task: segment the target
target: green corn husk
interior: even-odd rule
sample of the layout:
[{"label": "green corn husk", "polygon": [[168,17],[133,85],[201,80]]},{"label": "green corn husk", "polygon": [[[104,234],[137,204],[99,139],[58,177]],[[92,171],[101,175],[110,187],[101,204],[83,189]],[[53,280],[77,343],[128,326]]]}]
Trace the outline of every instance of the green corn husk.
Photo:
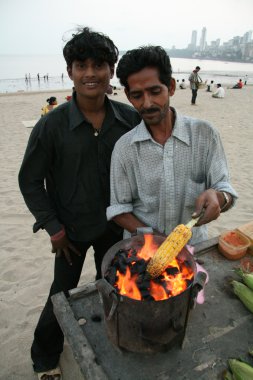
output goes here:
[{"label": "green corn husk", "polygon": [[247,273],[242,270],[243,269],[237,268],[239,269],[235,269],[235,271],[242,279],[245,285],[247,285],[252,291],[253,289],[253,273]]},{"label": "green corn husk", "polygon": [[233,288],[234,293],[236,294],[248,310],[252,312],[253,314],[253,290],[249,289],[246,285],[238,281],[233,280],[232,282]]},{"label": "green corn husk", "polygon": [[236,359],[229,359],[228,362],[231,370],[233,374],[233,378],[236,380],[252,380],[253,378],[253,367],[252,367],[248,364],[244,362],[240,361]]},{"label": "green corn husk", "polygon": [[223,375],[223,380],[234,380],[233,375],[230,373],[232,372],[226,371],[225,372]]}]

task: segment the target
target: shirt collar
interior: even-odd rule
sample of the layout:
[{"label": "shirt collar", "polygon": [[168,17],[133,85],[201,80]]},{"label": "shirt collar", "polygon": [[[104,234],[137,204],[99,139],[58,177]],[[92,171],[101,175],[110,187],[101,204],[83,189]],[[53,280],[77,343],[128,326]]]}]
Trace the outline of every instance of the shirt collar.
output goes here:
[{"label": "shirt collar", "polygon": [[69,102],[70,107],[69,108],[69,114],[70,126],[70,130],[72,130],[84,122],[87,122],[84,116],[77,106],[76,97],[76,92],[73,92],[73,94],[71,99]]},{"label": "shirt collar", "polygon": [[[178,114],[176,110],[172,107],[171,108],[174,113],[175,121],[173,129],[172,136],[180,140],[185,143],[185,144],[190,145],[190,138],[188,130],[185,124],[184,118],[182,115]],[[145,124],[143,120],[142,120],[140,124],[135,127],[135,132],[132,137],[131,144],[136,142],[148,140],[152,140],[153,142],[153,139]]]},{"label": "shirt collar", "polygon": [[[78,107],[76,100],[76,94],[74,91],[72,98],[69,103],[70,103],[69,113],[70,127],[71,130],[75,128],[84,122],[88,123],[87,122],[87,121],[82,113]],[[105,98],[106,114],[110,113],[110,118],[114,119],[115,118],[122,122],[123,124],[128,125],[120,113],[117,106],[117,102],[114,102],[110,100],[106,95]]]},{"label": "shirt collar", "polygon": [[186,121],[186,118],[180,114],[173,108],[172,108],[175,118],[174,128],[173,129],[172,136],[180,140],[185,143],[185,144],[190,145],[190,128],[188,128],[185,121]]}]

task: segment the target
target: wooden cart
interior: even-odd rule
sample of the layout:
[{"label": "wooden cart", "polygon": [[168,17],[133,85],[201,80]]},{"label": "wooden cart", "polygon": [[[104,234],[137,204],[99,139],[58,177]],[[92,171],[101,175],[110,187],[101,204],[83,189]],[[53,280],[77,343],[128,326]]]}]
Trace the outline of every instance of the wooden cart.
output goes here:
[{"label": "wooden cart", "polygon": [[70,291],[70,296],[68,300],[63,293],[58,293],[52,297],[55,315],[69,343],[80,369],[86,380],[183,380],[212,380],[221,378],[221,373],[227,366],[227,358],[247,358],[248,351],[253,348],[253,314],[246,309],[238,298],[234,296],[228,281],[229,276],[236,278],[233,269],[239,262],[229,261],[219,254],[217,248],[217,237],[202,243],[195,247],[195,255],[209,273],[209,282],[205,288],[205,304],[197,305],[190,313],[185,340],[182,348],[174,348],[166,352],[151,354],[138,354],[119,350],[113,346],[106,336],[103,309],[100,298],[94,282]]}]

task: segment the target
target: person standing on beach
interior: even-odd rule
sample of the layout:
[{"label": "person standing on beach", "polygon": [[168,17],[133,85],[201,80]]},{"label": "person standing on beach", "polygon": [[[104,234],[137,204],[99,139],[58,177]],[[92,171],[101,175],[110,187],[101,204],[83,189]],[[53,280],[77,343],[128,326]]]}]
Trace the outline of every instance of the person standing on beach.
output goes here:
[{"label": "person standing on beach", "polygon": [[114,72],[114,68],[118,58],[118,49],[110,38],[101,33],[93,32],[87,27],[78,31],[64,47],[63,54],[67,64],[67,72],[74,85],[74,92],[71,100],[62,104],[39,120],[31,134],[19,174],[19,185],[27,206],[36,219],[33,229],[34,233],[43,228],[49,235],[53,253],[55,254],[54,278],[47,301],[35,330],[31,353],[34,369],[40,380],[61,379],[59,360],[63,348],[64,336],[54,314],[51,296],[63,290],[68,297],[68,290],[77,287],[87,251],[90,247],[94,248],[96,271],[96,279],[101,278],[101,264],[103,257],[109,248],[122,238],[122,229],[113,222],[107,222],[106,209],[110,201],[110,186],[109,175],[111,155],[114,145],[119,138],[140,122],[140,116],[132,106],[111,100],[105,95]]},{"label": "person standing on beach", "polygon": [[202,79],[199,77],[198,72],[200,71],[200,67],[198,66],[197,66],[196,67],[192,72],[189,77],[190,85],[190,86],[192,93],[191,104],[194,105],[196,104],[197,92],[198,92],[199,84],[202,83]]},{"label": "person standing on beach", "polygon": [[126,96],[143,118],[140,124],[119,139],[114,147],[111,164],[111,203],[107,210],[108,220],[113,220],[125,229],[123,237],[127,238],[139,227],[152,227],[156,232],[167,235],[180,223],[186,224],[191,218],[202,215],[198,223],[198,228],[193,228],[193,235],[190,244],[195,244],[208,238],[206,224],[218,218],[221,212],[227,211],[234,203],[237,196],[229,181],[229,174],[223,146],[218,132],[209,122],[181,115],[170,105],[170,98],[174,95],[176,83],[172,76],[170,59],[165,50],[159,46],[144,46],[125,53],[118,64],[116,72],[121,84],[125,89]]}]

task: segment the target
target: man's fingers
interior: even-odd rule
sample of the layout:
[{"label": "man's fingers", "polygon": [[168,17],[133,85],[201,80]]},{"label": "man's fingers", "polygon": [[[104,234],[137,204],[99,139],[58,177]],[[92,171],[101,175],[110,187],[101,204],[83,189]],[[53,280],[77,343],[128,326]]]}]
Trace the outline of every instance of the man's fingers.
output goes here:
[{"label": "man's fingers", "polygon": [[58,258],[61,257],[62,254],[61,249],[56,249],[54,253],[56,253],[56,257]]},{"label": "man's fingers", "polygon": [[69,243],[68,246],[71,250],[72,251],[79,256],[81,256],[81,253],[73,244]]},{"label": "man's fingers", "polygon": [[68,248],[64,248],[63,251],[66,259],[69,265],[72,265],[72,262],[70,253]]}]

